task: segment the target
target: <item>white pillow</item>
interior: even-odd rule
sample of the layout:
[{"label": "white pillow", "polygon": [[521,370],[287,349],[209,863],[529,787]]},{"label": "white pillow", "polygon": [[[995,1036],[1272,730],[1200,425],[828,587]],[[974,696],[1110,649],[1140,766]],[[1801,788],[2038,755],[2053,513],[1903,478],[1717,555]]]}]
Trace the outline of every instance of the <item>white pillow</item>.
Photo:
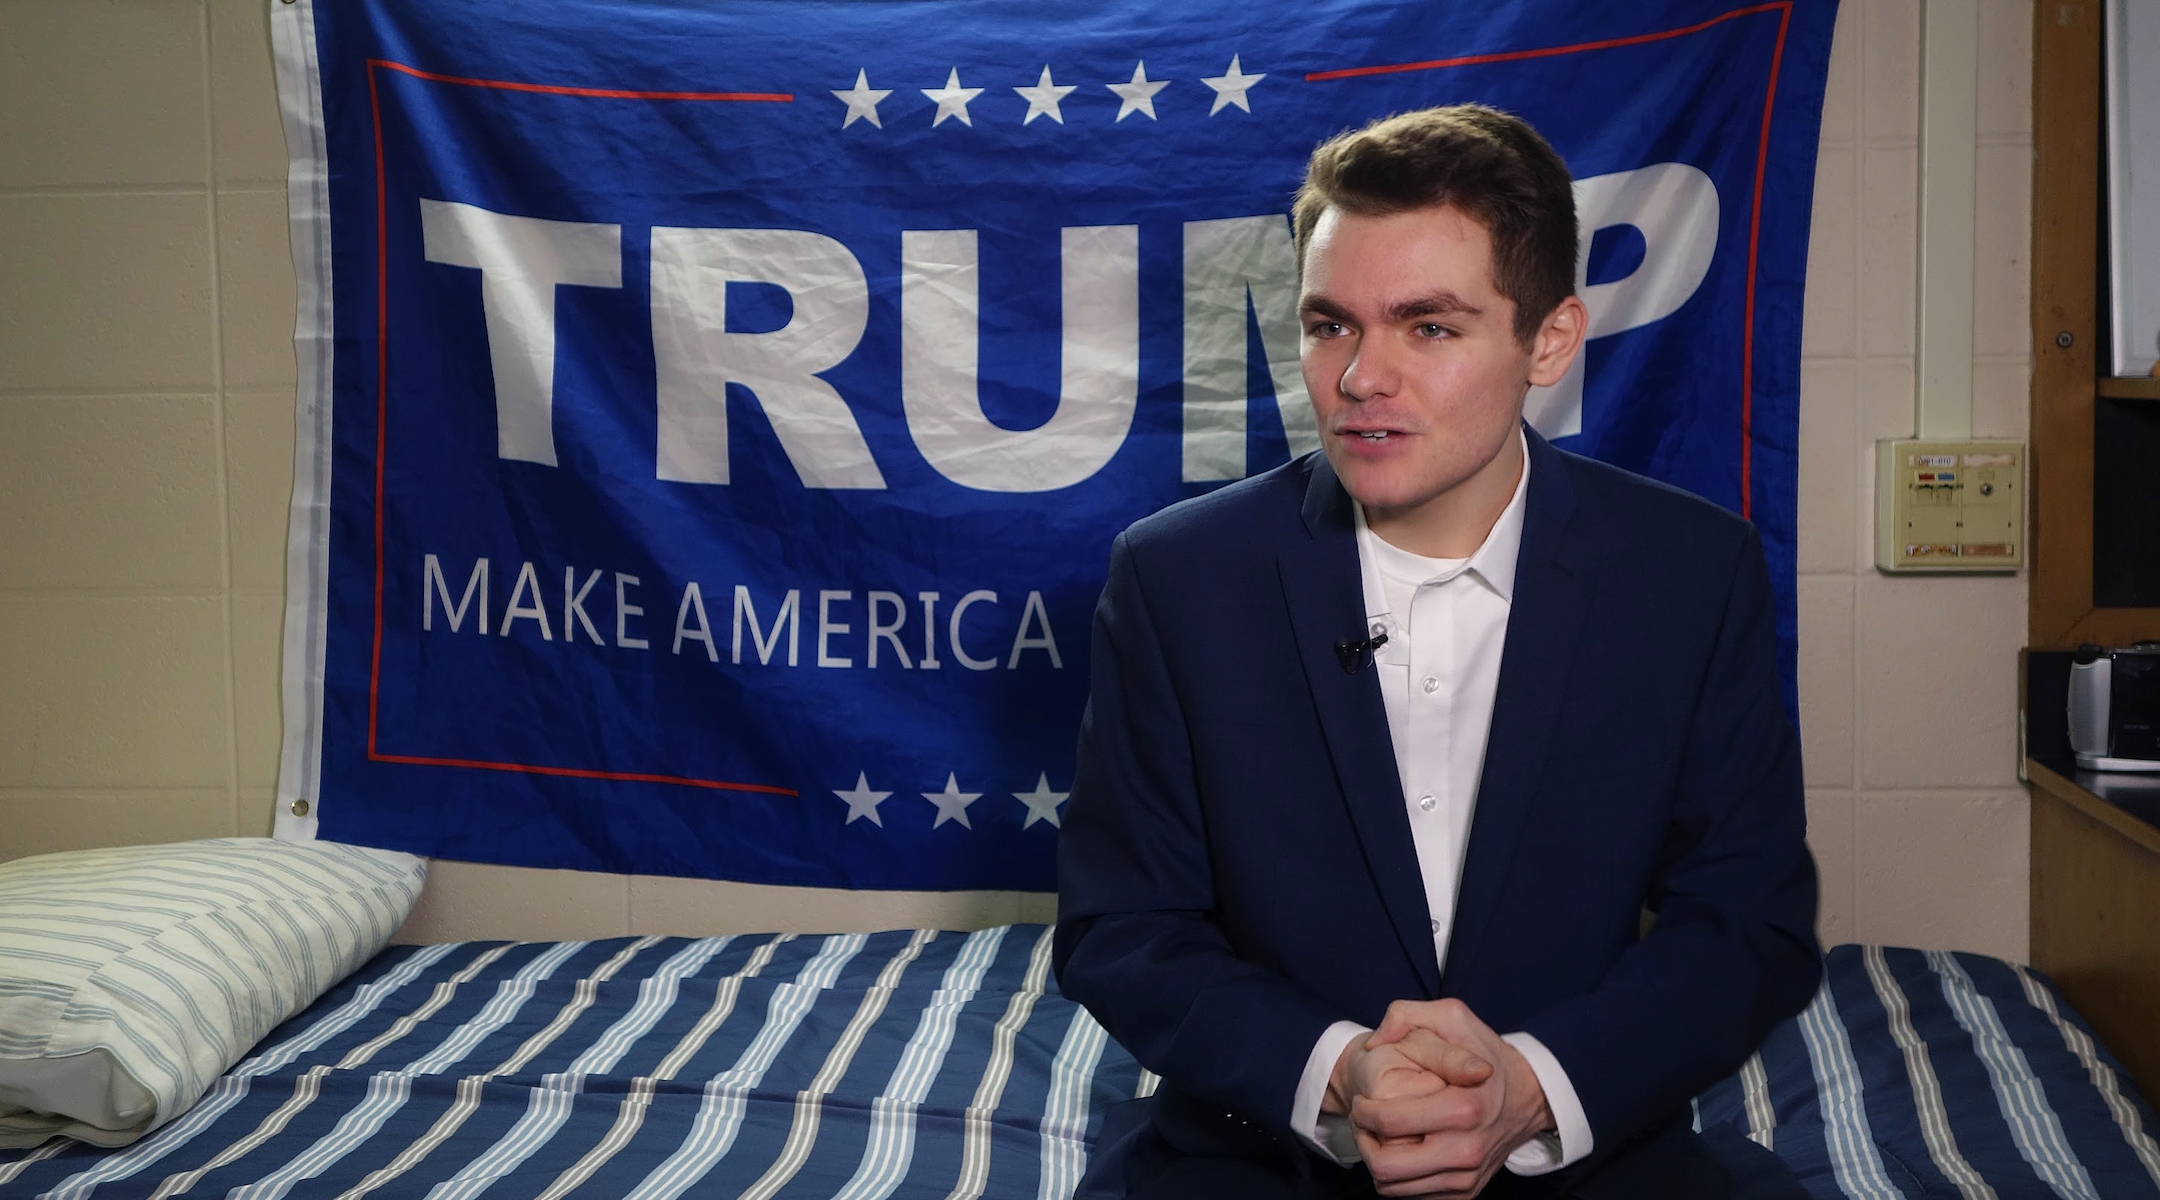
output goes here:
[{"label": "white pillow", "polygon": [[401,924],[421,892],[427,863],[413,855],[328,843],[235,838],[52,854],[0,863],[0,1148],[33,1146],[58,1133],[103,1146],[125,1145],[178,1116],[263,1036],[373,956]]}]

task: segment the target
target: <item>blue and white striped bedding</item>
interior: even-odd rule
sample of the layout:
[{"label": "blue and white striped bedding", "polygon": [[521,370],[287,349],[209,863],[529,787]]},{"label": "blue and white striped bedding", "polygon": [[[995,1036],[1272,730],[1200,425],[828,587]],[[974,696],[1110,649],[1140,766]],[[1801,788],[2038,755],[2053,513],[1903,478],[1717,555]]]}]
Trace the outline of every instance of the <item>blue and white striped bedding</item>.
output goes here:
[{"label": "blue and white striped bedding", "polygon": [[2160,1197],[2160,1124],[2115,1060],[2045,981],[2025,967],[1978,955],[1847,945],[1828,952],[1825,985],[1802,1015],[1776,1029],[1740,1072],[1697,1098],[1698,1126],[1727,1124],[1780,1153],[1815,1197],[1861,1200],[1912,1198],[2114,1200]]},{"label": "blue and white striped bedding", "polygon": [[[323,1198],[731,1197],[858,1200],[1065,1197],[1077,1181],[1105,1108],[1153,1087],[1151,1078],[1048,980],[1049,938],[1041,925],[979,931],[393,947],[267,1038],[183,1117],[134,1146],[109,1152],[64,1139],[0,1155],[0,1196]],[[2115,1064],[2043,981],[2005,962],[1973,956],[1843,946],[1829,956],[1829,985],[1804,1017],[1779,1029],[1741,1073],[1698,1100],[1701,1121],[1731,1124],[1786,1157],[1818,1197],[2160,1197],[2156,1122]]]}]

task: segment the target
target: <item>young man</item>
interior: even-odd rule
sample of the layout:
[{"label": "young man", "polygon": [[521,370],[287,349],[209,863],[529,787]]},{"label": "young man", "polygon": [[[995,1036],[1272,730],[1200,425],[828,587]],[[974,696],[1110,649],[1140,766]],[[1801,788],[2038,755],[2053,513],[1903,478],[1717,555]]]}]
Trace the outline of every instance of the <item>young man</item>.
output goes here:
[{"label": "young man", "polygon": [[1154,1100],[1114,1114],[1084,1191],[1141,1196],[1383,1195],[1731,1195],[1733,1158],[1708,1154],[1688,1130],[1688,1098],[1739,1066],[1768,1029],[1809,1000],[1820,973],[1797,744],[1780,703],[1768,578],[1753,528],[1702,500],[1552,448],[1520,421],[1527,388],[1559,381],[1582,345],[1586,314],[1573,289],[1577,232],[1567,168],[1526,123],[1486,107],[1455,106],[1392,117],[1318,147],[1293,213],[1302,270],[1303,365],[1324,452],[1161,512],[1119,537],[1096,620],[1091,697],[1060,854],[1059,982],[1164,1081]]}]

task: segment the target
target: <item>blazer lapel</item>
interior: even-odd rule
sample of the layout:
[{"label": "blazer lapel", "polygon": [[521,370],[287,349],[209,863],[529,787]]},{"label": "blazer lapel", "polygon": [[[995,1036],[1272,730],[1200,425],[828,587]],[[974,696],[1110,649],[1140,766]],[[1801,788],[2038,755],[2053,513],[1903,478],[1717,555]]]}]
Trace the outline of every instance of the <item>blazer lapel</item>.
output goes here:
[{"label": "blazer lapel", "polygon": [[1456,922],[1450,938],[1448,971],[1475,958],[1479,944],[1490,932],[1506,879],[1515,863],[1542,769],[1556,742],[1555,727],[1569,688],[1577,648],[1591,604],[1590,564],[1596,551],[1577,520],[1575,495],[1566,459],[1533,431],[1526,431],[1531,461],[1531,476],[1515,585],[1481,779],[1459,886]]},{"label": "blazer lapel", "polygon": [[1365,637],[1365,608],[1351,501],[1324,457],[1315,455],[1302,515],[1308,538],[1288,546],[1279,557],[1279,568],[1295,639],[1338,782],[1375,883],[1405,953],[1431,996],[1438,994],[1440,973],[1420,871],[1406,811],[1376,669],[1346,673],[1334,650],[1335,641]]}]

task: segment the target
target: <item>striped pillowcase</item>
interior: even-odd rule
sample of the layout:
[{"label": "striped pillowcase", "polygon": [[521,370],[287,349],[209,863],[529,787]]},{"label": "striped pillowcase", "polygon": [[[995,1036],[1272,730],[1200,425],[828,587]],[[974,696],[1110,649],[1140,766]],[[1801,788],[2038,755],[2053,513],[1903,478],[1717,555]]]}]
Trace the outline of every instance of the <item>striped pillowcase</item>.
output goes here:
[{"label": "striped pillowcase", "polygon": [[58,1133],[103,1146],[126,1145],[180,1114],[264,1035],[372,957],[402,923],[421,891],[427,863],[412,855],[329,843],[233,838],[53,854],[0,863],[0,1148],[33,1146]]}]

